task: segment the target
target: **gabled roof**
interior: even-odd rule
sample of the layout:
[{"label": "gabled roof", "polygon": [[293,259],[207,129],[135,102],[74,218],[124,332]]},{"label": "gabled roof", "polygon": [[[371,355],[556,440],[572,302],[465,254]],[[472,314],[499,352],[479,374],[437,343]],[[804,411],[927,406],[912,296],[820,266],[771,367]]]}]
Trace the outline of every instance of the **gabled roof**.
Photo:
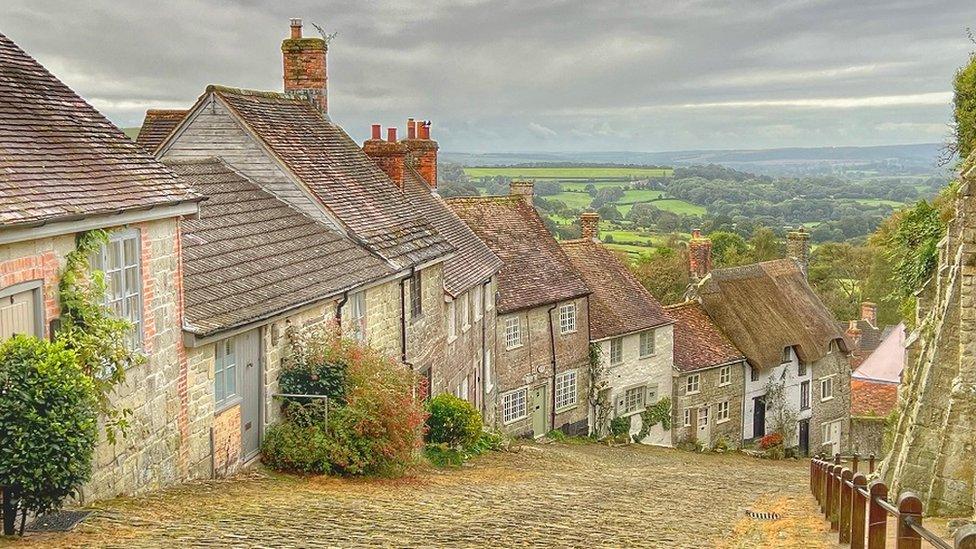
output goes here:
[{"label": "gabled roof", "polygon": [[160,145],[179,124],[187,114],[189,110],[181,109],[148,109],[144,120],[137,137],[136,142],[146,150],[151,153]]},{"label": "gabled roof", "polygon": [[801,361],[810,363],[819,360],[827,354],[831,341],[838,340],[843,351],[848,352],[846,340],[835,319],[811,288],[797,263],[790,258],[734,267],[714,270],[699,284],[697,291],[705,309],[716,324],[745,355],[754,368],[764,369],[780,365],[785,347],[794,346]]},{"label": "gabled roof", "polygon": [[373,250],[399,268],[417,265],[439,259],[452,252],[454,248],[421,216],[416,214],[396,186],[343,130],[329,120],[305,99],[283,93],[254,91],[210,85],[207,89],[224,102],[239,119],[331,214]]},{"label": "gabled roof", "polygon": [[905,327],[903,323],[899,323],[877,347],[861,364],[852,374],[852,377],[867,380],[891,383],[899,383],[901,379],[901,374],[904,368],[906,357],[905,342],[906,338]]},{"label": "gabled roof", "polygon": [[897,407],[898,385],[893,383],[877,382],[851,378],[851,416],[867,417],[885,417]]},{"label": "gabled roof", "polygon": [[690,301],[684,303],[665,307],[665,311],[676,321],[674,328],[674,364],[676,369],[682,372],[692,372],[738,361],[744,361],[745,357],[714,323],[698,301]]},{"label": "gabled roof", "polygon": [[385,262],[324,225],[308,217],[275,198],[219,160],[203,160],[166,162],[208,200],[201,205],[200,218],[183,221],[182,254],[183,258],[186,330],[203,337],[259,320],[336,295],[344,291],[392,275],[393,271]]},{"label": "gabled roof", "polygon": [[68,220],[88,216],[171,205],[200,200],[177,177],[125,136],[121,131],[4,35],[0,34],[0,225],[7,227]]},{"label": "gabled roof", "polygon": [[444,285],[446,290],[452,297],[456,297],[475,285],[483,282],[501,269],[502,262],[429,186],[413,168],[408,166],[405,172],[403,191],[406,197],[415,207],[456,250],[455,255],[444,264]]},{"label": "gabled roof", "polygon": [[533,207],[517,196],[495,196],[491,197],[458,197],[445,200],[452,209],[501,260],[503,265],[499,274],[499,313],[505,313],[585,296],[590,290],[575,269],[567,256],[546,228]]},{"label": "gabled roof", "polygon": [[580,239],[560,242],[561,247],[592,292],[589,303],[590,338],[595,341],[645,330],[673,322],[656,299],[646,290],[614,253],[601,244],[592,240]]}]

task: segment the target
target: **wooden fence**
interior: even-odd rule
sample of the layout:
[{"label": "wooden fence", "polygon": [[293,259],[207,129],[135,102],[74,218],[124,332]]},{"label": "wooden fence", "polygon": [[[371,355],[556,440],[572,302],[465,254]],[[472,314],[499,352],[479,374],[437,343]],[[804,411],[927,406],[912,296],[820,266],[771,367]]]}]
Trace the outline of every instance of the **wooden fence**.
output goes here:
[{"label": "wooden fence", "polygon": [[[896,518],[895,549],[921,549],[923,540],[940,549],[976,549],[976,525],[969,525],[958,530],[952,543],[945,541],[924,527],[922,501],[911,491],[902,492],[894,503],[889,502],[887,486],[880,480],[867,481],[867,476],[859,471],[860,461],[857,455],[845,458],[838,454],[831,460],[826,455],[813,458],[810,465],[810,488],[833,531],[837,532],[839,544],[850,544],[851,549],[886,549],[888,516]],[[874,455],[869,460],[869,474],[874,472]],[[844,462],[850,463],[850,467],[845,466]]]}]

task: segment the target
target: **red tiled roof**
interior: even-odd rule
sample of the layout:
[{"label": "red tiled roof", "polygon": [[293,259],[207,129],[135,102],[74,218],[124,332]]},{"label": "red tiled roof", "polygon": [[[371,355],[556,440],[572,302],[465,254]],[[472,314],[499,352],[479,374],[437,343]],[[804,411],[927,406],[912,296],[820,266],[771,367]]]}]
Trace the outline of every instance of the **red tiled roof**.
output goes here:
[{"label": "red tiled roof", "polygon": [[169,135],[183,119],[189,110],[181,109],[151,109],[147,110],[145,118],[135,142],[152,154],[158,147]]},{"label": "red tiled roof", "polygon": [[696,300],[665,307],[664,311],[676,321],[673,332],[674,342],[674,365],[680,371],[686,372],[704,369],[732,362],[745,360],[744,356],[713,322],[704,309]]},{"label": "red tiled roof", "polygon": [[644,330],[670,323],[672,319],[665,312],[660,304],[640,283],[614,253],[601,244],[590,240],[579,239],[560,243],[573,265],[593,292],[589,301],[590,338],[594,341]]},{"label": "red tiled roof", "polygon": [[417,209],[456,250],[455,255],[444,264],[444,283],[446,291],[455,298],[475,285],[484,281],[500,270],[502,262],[426,183],[412,167],[407,167],[405,171],[404,184],[404,194]]},{"label": "red tiled roof", "polygon": [[0,225],[5,227],[54,221],[200,200],[183,182],[124,135],[121,131],[4,35],[0,34]]},{"label": "red tiled roof", "polygon": [[452,252],[453,248],[422,216],[417,214],[388,177],[341,128],[329,121],[307,100],[283,93],[251,91],[211,85],[208,90],[220,97],[243,122],[301,181],[322,205],[378,254],[401,268],[434,260]]},{"label": "red tiled roof", "polygon": [[188,331],[204,336],[259,320],[302,305],[324,299],[350,288],[391,275],[393,271],[385,262],[348,239],[275,198],[219,160],[169,161],[171,168],[209,200],[202,203],[199,217],[182,222],[186,322]]},{"label": "red tiled roof", "polygon": [[504,314],[518,310],[581,297],[591,292],[555,239],[551,235],[534,209],[517,196],[450,198],[446,200],[452,209],[501,260],[503,265],[499,275],[499,312]]},{"label": "red tiled roof", "polygon": [[885,417],[897,407],[898,384],[851,379],[851,416],[868,416]]}]

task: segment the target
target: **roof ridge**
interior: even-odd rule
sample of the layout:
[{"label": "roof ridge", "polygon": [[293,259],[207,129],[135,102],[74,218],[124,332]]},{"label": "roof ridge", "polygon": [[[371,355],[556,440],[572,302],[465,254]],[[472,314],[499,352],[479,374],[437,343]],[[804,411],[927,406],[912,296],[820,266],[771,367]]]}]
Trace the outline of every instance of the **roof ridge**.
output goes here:
[{"label": "roof ridge", "polygon": [[285,92],[280,92],[264,90],[259,90],[229,86],[214,84],[209,84],[206,88],[207,93],[212,92],[236,95],[262,97],[274,99],[283,99],[295,101],[305,101],[301,97]]}]

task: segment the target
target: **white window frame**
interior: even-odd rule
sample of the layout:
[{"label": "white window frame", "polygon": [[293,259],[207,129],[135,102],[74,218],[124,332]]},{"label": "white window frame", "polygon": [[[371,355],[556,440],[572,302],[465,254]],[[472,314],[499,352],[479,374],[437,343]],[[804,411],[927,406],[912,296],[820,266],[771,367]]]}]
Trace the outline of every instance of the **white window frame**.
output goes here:
[{"label": "white window frame", "polygon": [[487,284],[487,292],[485,292],[485,311],[490,311],[494,309],[494,294],[495,294],[493,281]]},{"label": "white window frame", "polygon": [[476,285],[473,290],[472,299],[474,307],[474,317],[476,321],[483,319],[484,297],[484,293],[482,285]]},{"label": "white window frame", "polygon": [[555,380],[555,409],[557,413],[574,408],[578,405],[578,379],[577,370],[573,369],[558,373]]},{"label": "white window frame", "polygon": [[560,334],[564,335],[577,332],[577,308],[575,303],[569,303],[559,306],[559,318]]},{"label": "white window frame", "polygon": [[653,356],[656,350],[655,339],[655,329],[643,331],[639,335],[639,358],[648,358]]},{"label": "white window frame", "polygon": [[731,384],[732,370],[732,366],[728,365],[720,368],[719,373],[719,386],[726,386]]},{"label": "white window frame", "polygon": [[462,324],[461,331],[466,332],[470,329],[471,325],[470,312],[469,297],[469,293],[465,293],[460,297],[461,303],[461,320]]},{"label": "white window frame", "polygon": [[456,302],[452,300],[448,302],[447,319],[447,324],[448,332],[447,334],[448,342],[452,342],[457,339],[458,335],[457,326],[457,315]]},{"label": "white window frame", "polygon": [[623,337],[609,339],[609,348],[610,346],[609,358],[610,366],[616,366],[623,363]]},{"label": "white window frame", "polygon": [[695,374],[691,374],[686,378],[685,389],[685,395],[692,395],[700,393],[701,381],[700,374]]},{"label": "white window frame", "polygon": [[752,366],[749,366],[750,370],[750,381],[754,383],[759,381],[760,379],[760,373],[758,369]]},{"label": "white window frame", "polygon": [[833,382],[834,374],[827,376],[820,379],[820,401],[823,402],[829,401],[834,398],[833,393]]},{"label": "white window frame", "polygon": [[504,335],[504,339],[506,350],[511,350],[519,348],[523,345],[521,334],[521,316],[513,316],[505,319]]},{"label": "white window frame", "polygon": [[[500,399],[502,404],[502,414],[503,424],[507,425],[524,419],[528,417],[528,387],[526,386],[502,394]],[[512,409],[508,409],[511,405]]]},{"label": "white window frame", "polygon": [[[240,370],[236,354],[235,338],[231,337],[215,343],[214,352],[214,400],[215,412],[220,412],[232,406],[241,400],[240,393]],[[233,390],[229,392],[228,380],[233,380]]]},{"label": "white window frame", "polygon": [[[132,325],[132,331],[129,335],[128,341],[129,349],[143,351],[143,290],[142,285],[143,267],[141,259],[142,250],[141,231],[135,228],[109,232],[108,241],[91,259],[92,267],[103,272],[105,276],[105,305],[116,315],[129,321]],[[118,254],[116,258],[119,264],[114,268],[109,260],[110,250],[117,245]],[[134,263],[127,262],[126,254],[126,242],[132,242],[131,252],[134,256]],[[133,281],[127,280],[130,270],[135,272],[134,288],[130,287]],[[117,288],[114,280],[119,280]],[[133,297],[136,303],[133,308]]]},{"label": "white window frame", "polygon": [[640,413],[646,409],[647,403],[647,385],[635,385],[625,388],[617,399],[617,413],[618,417],[624,417]]},{"label": "white window frame", "polygon": [[490,394],[494,387],[492,376],[492,358],[491,349],[485,348],[483,356],[483,380],[484,390],[486,394]]},{"label": "white window frame", "polygon": [[707,427],[709,423],[709,406],[703,406],[698,408],[698,417],[697,422],[699,428]]},{"label": "white window frame", "polygon": [[686,407],[683,411],[683,427],[692,427],[691,420],[691,407]]},{"label": "white window frame", "polygon": [[367,340],[367,320],[366,291],[361,291],[349,295],[350,327],[350,332],[354,339],[361,342]]},{"label": "white window frame", "polygon": [[799,409],[802,411],[807,410],[811,408],[811,383],[808,379],[801,382],[799,387],[800,395]]},{"label": "white window frame", "polygon": [[793,354],[793,350],[792,346],[788,346],[784,348],[782,363],[783,364],[792,362]]},{"label": "white window frame", "polygon": [[809,369],[805,363],[801,361],[798,361],[797,372],[797,377],[804,377],[809,373]]},{"label": "white window frame", "polygon": [[724,401],[716,404],[716,424],[721,424],[726,422],[730,420],[730,401]]}]

